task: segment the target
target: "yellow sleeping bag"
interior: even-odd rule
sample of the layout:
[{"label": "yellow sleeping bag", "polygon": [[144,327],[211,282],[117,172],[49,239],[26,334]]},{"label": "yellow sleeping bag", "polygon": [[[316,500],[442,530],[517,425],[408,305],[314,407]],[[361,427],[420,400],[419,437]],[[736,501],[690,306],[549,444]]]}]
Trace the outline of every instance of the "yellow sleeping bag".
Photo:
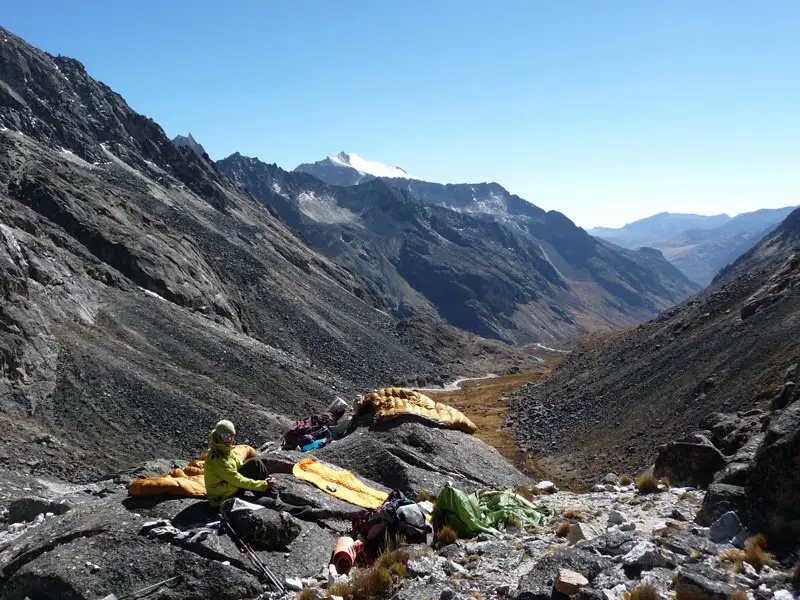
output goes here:
[{"label": "yellow sleeping bag", "polygon": [[459,430],[471,434],[475,432],[477,428],[473,422],[458,410],[447,405],[433,401],[430,397],[410,389],[393,387],[373,391],[363,396],[358,403],[359,412],[370,404],[374,407],[374,421],[382,421],[408,414],[415,415],[432,421],[447,427]]},{"label": "yellow sleeping bag", "polygon": [[[208,449],[198,458],[185,467],[181,467],[163,475],[133,481],[129,486],[129,492],[131,496],[144,497],[162,495],[170,495],[186,497],[206,497],[206,490],[204,476],[204,460],[208,453]],[[255,449],[248,445],[237,445],[232,449],[241,463],[257,455]]]},{"label": "yellow sleeping bag", "polygon": [[368,509],[374,509],[384,503],[389,494],[370,488],[364,484],[348,471],[338,470],[320,463],[311,457],[300,461],[293,466],[293,474],[297,479],[312,483],[327,493],[343,501]]}]

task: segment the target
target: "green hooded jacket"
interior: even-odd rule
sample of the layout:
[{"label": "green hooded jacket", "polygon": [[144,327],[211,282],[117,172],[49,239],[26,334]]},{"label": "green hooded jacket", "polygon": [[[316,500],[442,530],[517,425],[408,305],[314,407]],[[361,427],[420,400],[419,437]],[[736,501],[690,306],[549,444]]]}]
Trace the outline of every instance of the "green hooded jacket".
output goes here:
[{"label": "green hooded jacket", "polygon": [[229,421],[224,420],[219,422],[211,432],[209,438],[210,450],[204,464],[204,475],[207,497],[210,505],[216,508],[226,499],[232,496],[240,489],[262,492],[268,490],[268,482],[264,480],[259,481],[244,477],[238,472],[242,464],[232,451],[233,447],[227,444],[221,439],[224,434],[235,434],[234,425]]}]

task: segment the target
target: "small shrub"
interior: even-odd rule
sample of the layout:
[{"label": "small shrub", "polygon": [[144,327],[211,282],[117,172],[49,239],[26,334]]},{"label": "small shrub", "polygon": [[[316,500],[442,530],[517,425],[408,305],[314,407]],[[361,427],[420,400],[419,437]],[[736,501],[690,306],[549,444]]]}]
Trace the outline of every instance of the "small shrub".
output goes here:
[{"label": "small shrub", "polygon": [[636,488],[638,492],[643,493],[651,493],[659,491],[658,482],[655,477],[651,474],[645,474],[636,479]]},{"label": "small shrub", "polygon": [[774,557],[765,551],[767,545],[766,538],[762,535],[756,535],[748,538],[745,542],[745,561],[752,565],[758,572],[765,566],[774,562]]},{"label": "small shrub", "polygon": [[634,482],[633,481],[632,477],[626,473],[624,473],[620,475],[619,480],[619,484],[622,485],[629,485]]},{"label": "small shrub", "polygon": [[683,491],[679,496],[679,500],[688,500],[693,498],[695,496],[689,491]]},{"label": "small shrub", "polygon": [[639,585],[635,587],[628,593],[626,593],[627,600],[660,600],[660,595],[656,587],[648,584],[649,585]]},{"label": "small shrub", "polygon": [[318,598],[316,590],[311,588],[304,589],[295,596],[295,600],[318,600]]},{"label": "small shrub", "polygon": [[415,501],[417,502],[432,501],[436,499],[429,491],[425,490],[420,490],[415,496]]},{"label": "small shrub", "polygon": [[669,477],[665,475],[660,479],[660,483],[666,487],[664,488],[670,488],[671,486],[671,481]]},{"label": "small shrub", "polygon": [[391,571],[395,565],[399,565],[405,568],[412,554],[407,549],[396,549],[398,550],[387,551],[380,555],[375,562],[374,567],[381,568]]},{"label": "small shrub", "polygon": [[337,596],[345,598],[350,594],[350,586],[346,583],[336,583],[331,585],[327,589],[327,594],[333,596]]},{"label": "small shrub", "polygon": [[557,536],[562,537],[566,537],[570,531],[571,525],[568,521],[564,521],[556,528],[555,532]]},{"label": "small shrub", "polygon": [[567,519],[576,520],[574,521],[584,522],[585,518],[584,514],[580,511],[575,509],[569,509],[563,513],[563,517]]},{"label": "small shrub", "polygon": [[438,544],[442,546],[446,546],[455,542],[458,538],[457,532],[453,528],[448,526],[444,526],[437,530],[435,536],[435,540]]},{"label": "small shrub", "polygon": [[749,598],[747,592],[741,589],[738,589],[728,596],[728,600],[748,600]]},{"label": "small shrub", "polygon": [[351,584],[351,588],[349,596],[354,600],[370,600],[380,598],[387,597],[393,588],[394,582],[392,576],[386,568],[380,568],[376,565],[368,569],[359,569],[355,571]]},{"label": "small shrub", "polygon": [[518,487],[513,490],[515,494],[519,495],[529,501],[533,501],[535,495],[533,489],[524,487]]},{"label": "small shrub", "polygon": [[728,549],[723,551],[717,556],[717,560],[720,562],[732,563],[731,570],[735,573],[739,573],[743,572],[743,563],[746,557],[746,553],[744,551],[736,549]]}]

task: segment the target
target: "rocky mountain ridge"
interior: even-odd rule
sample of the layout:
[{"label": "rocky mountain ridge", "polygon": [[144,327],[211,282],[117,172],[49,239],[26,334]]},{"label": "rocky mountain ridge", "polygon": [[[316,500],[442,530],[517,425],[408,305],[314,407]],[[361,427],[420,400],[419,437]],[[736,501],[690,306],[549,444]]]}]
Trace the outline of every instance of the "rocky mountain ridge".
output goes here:
[{"label": "rocky mountain ridge", "polygon": [[[305,173],[291,173],[255,159],[235,154],[217,163],[225,174],[277,212],[318,250],[362,277],[390,310],[399,316],[434,312],[455,326],[486,336],[514,342],[561,339],[578,333],[628,325],[668,307],[697,288],[653,250],[628,251],[590,237],[560,213],[544,211],[508,193],[496,184],[447,186],[399,178],[383,178],[348,187],[327,185]],[[494,198],[478,207],[477,193]]]},{"label": "rocky mountain ridge", "polygon": [[[91,78],[77,60],[45,54],[3,29],[0,44],[0,423],[8,432],[0,449],[0,463],[32,469],[67,479],[85,479],[146,459],[184,452],[203,444],[208,427],[225,414],[236,413],[243,437],[268,439],[281,433],[290,421],[326,405],[335,393],[351,395],[408,376],[482,375],[502,366],[503,349],[428,319],[406,328],[380,308],[380,299],[349,272],[314,251],[272,211],[234,185],[210,161],[172,143],[156,123],[132,110],[118,94]],[[419,345],[427,330],[439,331],[459,349],[461,364],[446,364],[447,342],[422,352]],[[488,368],[482,363],[488,347],[499,362]]]}]

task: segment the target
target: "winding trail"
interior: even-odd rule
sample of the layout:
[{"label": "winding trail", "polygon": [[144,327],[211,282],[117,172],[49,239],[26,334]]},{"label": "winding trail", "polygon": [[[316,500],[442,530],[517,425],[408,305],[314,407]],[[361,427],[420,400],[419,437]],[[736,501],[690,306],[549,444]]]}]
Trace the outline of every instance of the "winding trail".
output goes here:
[{"label": "winding trail", "polygon": [[420,388],[416,387],[411,389],[421,392],[446,392],[457,391],[461,388],[461,384],[466,381],[477,381],[496,378],[500,376],[496,374],[490,373],[486,375],[478,377],[465,377],[459,378],[448,384],[442,387],[432,387]]}]

